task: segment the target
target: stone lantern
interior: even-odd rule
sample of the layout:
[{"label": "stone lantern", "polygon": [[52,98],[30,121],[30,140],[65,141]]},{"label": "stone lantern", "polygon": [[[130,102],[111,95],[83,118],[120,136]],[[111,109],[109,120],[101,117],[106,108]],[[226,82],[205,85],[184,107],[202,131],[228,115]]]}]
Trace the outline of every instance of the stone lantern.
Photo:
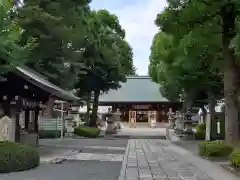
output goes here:
[{"label": "stone lantern", "polygon": [[176,120],[175,125],[176,123],[176,129],[181,130],[185,129],[184,128],[184,116],[178,111],[176,111],[176,115],[175,116]]},{"label": "stone lantern", "polygon": [[107,113],[104,115],[106,115],[107,127],[105,132],[105,136],[107,135],[111,135],[116,133],[116,130],[114,126],[115,119],[114,112],[113,114],[110,108],[109,108]]},{"label": "stone lantern", "polygon": [[169,122],[169,126],[172,127],[174,126],[174,112],[172,112],[172,108],[169,108],[169,110],[167,114]]},{"label": "stone lantern", "polygon": [[115,119],[116,128],[119,129],[121,129],[121,116],[122,114],[118,108],[117,111],[113,113],[113,115]]}]

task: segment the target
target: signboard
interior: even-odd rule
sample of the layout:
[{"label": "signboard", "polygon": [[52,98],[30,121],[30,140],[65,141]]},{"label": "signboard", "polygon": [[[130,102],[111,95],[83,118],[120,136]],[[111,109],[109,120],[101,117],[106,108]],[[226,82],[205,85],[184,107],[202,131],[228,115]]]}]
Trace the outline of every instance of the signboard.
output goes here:
[{"label": "signboard", "polygon": [[150,109],[151,107],[151,105],[133,105],[133,109]]},{"label": "signboard", "polygon": [[0,119],[0,141],[11,141],[12,139],[11,140],[12,125],[12,121],[9,117],[5,116],[4,117]]}]

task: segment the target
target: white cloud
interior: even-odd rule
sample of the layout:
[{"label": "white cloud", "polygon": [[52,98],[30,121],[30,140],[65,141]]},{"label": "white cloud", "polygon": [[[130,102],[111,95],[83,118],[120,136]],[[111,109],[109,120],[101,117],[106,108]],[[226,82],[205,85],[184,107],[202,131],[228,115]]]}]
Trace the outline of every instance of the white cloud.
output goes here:
[{"label": "white cloud", "polygon": [[[126,31],[126,38],[131,45],[133,49],[134,53],[134,65],[137,67],[139,75],[147,75],[148,71],[148,65],[149,59],[150,49],[152,42],[152,40],[158,29],[155,25],[154,22],[157,14],[163,10],[166,5],[166,0],[140,0],[133,4],[122,6],[118,6],[118,8],[114,8],[100,7],[108,9],[111,13],[116,14],[119,18],[120,22],[122,26]],[[112,3],[117,0],[111,0],[111,4]]]}]

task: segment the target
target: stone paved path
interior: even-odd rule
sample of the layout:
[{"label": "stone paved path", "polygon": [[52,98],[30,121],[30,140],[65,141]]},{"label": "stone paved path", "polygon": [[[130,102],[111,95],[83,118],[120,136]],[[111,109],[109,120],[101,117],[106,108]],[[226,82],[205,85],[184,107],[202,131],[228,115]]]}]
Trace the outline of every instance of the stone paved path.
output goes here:
[{"label": "stone paved path", "polygon": [[[119,179],[120,180],[218,180],[233,180],[240,179],[230,174],[225,173],[225,177],[221,176],[222,169],[218,169],[214,164],[209,164],[211,165],[209,171],[214,170],[218,175],[211,174],[211,177],[204,171],[199,168],[196,164],[200,166],[207,166],[210,162],[205,161],[185,151],[179,147],[172,144],[166,140],[141,140],[129,140],[124,159],[123,165]],[[218,178],[212,178],[213,176]]]}]

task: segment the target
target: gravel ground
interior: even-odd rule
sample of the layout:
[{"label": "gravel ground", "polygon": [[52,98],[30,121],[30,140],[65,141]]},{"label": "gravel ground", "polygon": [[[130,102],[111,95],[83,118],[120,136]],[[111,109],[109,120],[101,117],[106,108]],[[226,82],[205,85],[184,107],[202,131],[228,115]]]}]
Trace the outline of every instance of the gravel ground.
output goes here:
[{"label": "gravel ground", "polygon": [[91,161],[66,161],[61,164],[43,164],[39,167],[35,169],[27,171],[11,173],[9,174],[1,174],[0,176],[0,180],[117,180],[119,176],[122,163],[120,162],[111,162]]}]

